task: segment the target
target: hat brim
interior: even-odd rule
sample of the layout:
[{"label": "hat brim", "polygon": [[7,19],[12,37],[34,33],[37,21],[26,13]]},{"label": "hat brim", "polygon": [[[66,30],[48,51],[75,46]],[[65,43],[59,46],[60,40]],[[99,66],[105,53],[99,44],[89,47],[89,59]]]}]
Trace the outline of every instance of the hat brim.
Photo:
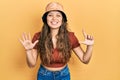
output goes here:
[{"label": "hat brim", "polygon": [[50,10],[52,11],[48,11],[44,13],[42,17],[42,21],[45,23],[47,23],[47,16],[49,12],[53,11],[57,11],[61,13],[63,17],[64,22],[67,22],[67,18],[65,13],[63,11],[57,10]]}]

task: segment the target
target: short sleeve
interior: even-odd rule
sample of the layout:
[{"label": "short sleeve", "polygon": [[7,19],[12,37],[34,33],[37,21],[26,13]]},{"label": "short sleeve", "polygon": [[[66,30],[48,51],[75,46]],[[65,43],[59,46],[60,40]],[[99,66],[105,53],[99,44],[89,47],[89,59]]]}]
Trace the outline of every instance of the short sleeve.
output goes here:
[{"label": "short sleeve", "polygon": [[77,47],[81,45],[80,44],[77,38],[73,32],[69,32],[69,37],[72,48],[72,49]]},{"label": "short sleeve", "polygon": [[[32,39],[32,43],[33,43],[37,40],[39,40],[40,34],[40,32],[36,33],[35,33]],[[34,49],[37,49],[37,45],[38,45],[37,43],[34,47]]]}]

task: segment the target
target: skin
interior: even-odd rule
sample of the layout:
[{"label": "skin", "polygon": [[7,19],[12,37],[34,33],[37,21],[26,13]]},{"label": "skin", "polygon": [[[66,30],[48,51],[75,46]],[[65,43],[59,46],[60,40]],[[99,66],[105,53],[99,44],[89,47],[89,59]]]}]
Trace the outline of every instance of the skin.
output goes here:
[{"label": "skin", "polygon": [[[88,64],[92,55],[94,40],[92,36],[87,34],[86,33],[83,29],[82,32],[84,36],[84,41],[79,41],[81,45],[82,44],[86,45],[86,51],[82,51],[84,50],[80,47],[82,46],[77,47],[73,49],[74,53],[77,55],[81,62],[86,63],[84,64]],[[33,49],[33,47],[37,44],[38,40],[36,40],[33,44],[31,40],[31,35],[29,34],[23,33],[22,35],[22,39],[19,39],[21,43],[24,47],[26,51],[27,62],[29,66],[29,67],[33,67],[37,64],[36,63],[38,57],[38,54],[36,49]],[[55,11],[52,11],[48,14],[47,18],[47,22],[50,27],[51,32],[52,36],[52,38],[54,49],[56,46],[56,42],[57,40],[55,36],[57,35],[59,28],[62,23],[62,14],[59,12]],[[65,67],[63,66],[64,67],[54,68],[50,68],[46,66],[43,66],[50,70],[55,71],[59,70],[63,68]]]}]

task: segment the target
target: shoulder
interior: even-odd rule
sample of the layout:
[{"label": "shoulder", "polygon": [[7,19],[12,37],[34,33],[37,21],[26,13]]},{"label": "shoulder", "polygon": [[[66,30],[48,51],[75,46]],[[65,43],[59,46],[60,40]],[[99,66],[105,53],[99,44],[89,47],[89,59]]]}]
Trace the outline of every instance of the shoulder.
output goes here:
[{"label": "shoulder", "polygon": [[68,34],[69,38],[71,38],[76,37],[74,32],[70,32],[69,30]]},{"label": "shoulder", "polygon": [[36,32],[33,37],[32,39],[32,43],[33,42],[39,39],[40,35],[41,32]]},{"label": "shoulder", "polygon": [[33,37],[34,38],[35,37],[39,37],[41,33],[42,32],[36,32]]},{"label": "shoulder", "polygon": [[39,36],[41,32],[37,32],[33,35],[35,36]]},{"label": "shoulder", "polygon": [[80,44],[75,34],[73,33],[75,32],[68,32],[68,36],[72,47],[73,48],[80,46]]}]

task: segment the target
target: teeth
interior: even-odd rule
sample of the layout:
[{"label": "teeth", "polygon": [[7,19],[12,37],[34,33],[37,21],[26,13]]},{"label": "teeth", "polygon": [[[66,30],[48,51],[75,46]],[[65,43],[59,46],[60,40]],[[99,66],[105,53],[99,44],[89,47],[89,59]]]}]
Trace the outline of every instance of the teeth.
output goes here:
[{"label": "teeth", "polygon": [[56,25],[58,23],[56,22],[50,22],[54,25]]}]

